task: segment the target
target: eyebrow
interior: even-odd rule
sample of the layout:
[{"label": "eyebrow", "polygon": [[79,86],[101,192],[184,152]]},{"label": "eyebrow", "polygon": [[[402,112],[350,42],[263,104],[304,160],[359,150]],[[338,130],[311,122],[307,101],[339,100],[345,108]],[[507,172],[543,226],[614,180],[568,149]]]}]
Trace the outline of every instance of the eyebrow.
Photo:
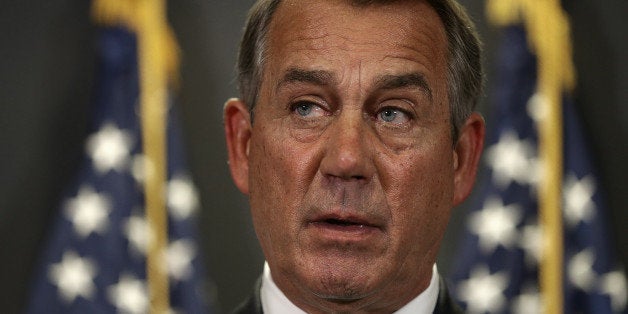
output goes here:
[{"label": "eyebrow", "polygon": [[328,71],[322,70],[307,70],[296,68],[289,68],[284,75],[277,85],[277,89],[285,85],[292,83],[307,83],[320,86],[329,85],[333,83],[334,77],[332,73]]},{"label": "eyebrow", "polygon": [[375,81],[375,85],[377,89],[381,89],[388,90],[396,89],[408,87],[417,87],[425,92],[432,102],[432,91],[423,74],[416,72],[398,75],[385,75],[378,77]]},{"label": "eyebrow", "polygon": [[[432,91],[423,74],[416,72],[398,75],[386,75],[380,76],[375,79],[375,84],[376,89],[389,90],[410,87],[417,87],[425,92],[430,100],[432,102]],[[331,72],[323,70],[308,70],[296,68],[289,68],[277,85],[277,89],[279,89],[283,86],[293,83],[307,83],[320,86],[331,85],[334,80],[334,76]]]}]

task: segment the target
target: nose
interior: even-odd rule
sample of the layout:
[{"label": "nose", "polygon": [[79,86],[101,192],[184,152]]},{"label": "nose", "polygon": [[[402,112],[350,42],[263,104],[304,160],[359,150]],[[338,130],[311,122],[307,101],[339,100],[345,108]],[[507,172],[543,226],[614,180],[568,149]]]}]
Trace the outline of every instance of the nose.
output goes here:
[{"label": "nose", "polygon": [[325,151],[321,161],[320,168],[323,175],[333,181],[340,179],[342,181],[354,181],[365,182],[370,180],[374,172],[374,167],[371,156],[371,143],[369,140],[368,127],[360,112],[342,112],[335,120],[331,128],[328,128],[328,135],[325,145]]}]

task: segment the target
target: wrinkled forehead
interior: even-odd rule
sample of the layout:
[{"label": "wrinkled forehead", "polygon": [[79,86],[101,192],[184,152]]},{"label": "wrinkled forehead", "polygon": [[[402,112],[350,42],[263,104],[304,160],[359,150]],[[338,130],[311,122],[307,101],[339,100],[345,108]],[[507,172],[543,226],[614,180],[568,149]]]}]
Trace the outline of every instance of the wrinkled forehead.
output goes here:
[{"label": "wrinkled forehead", "polygon": [[[358,5],[353,0],[285,0],[280,4],[272,18],[267,39],[265,69],[278,74],[296,60],[301,64],[342,61],[343,67],[351,61],[355,62],[391,64],[416,68],[407,71],[420,70],[427,73],[428,79],[443,80],[442,74],[446,71],[447,43],[445,32],[439,16],[427,2],[415,0],[397,1],[369,1],[375,3]],[[378,75],[383,73],[372,73]]]},{"label": "wrinkled forehead", "polygon": [[[285,0],[280,2],[271,20],[269,31],[272,40],[282,37],[290,39],[290,34],[298,38],[295,39],[314,39],[322,37],[336,30],[340,31],[350,29],[358,31],[367,30],[382,42],[399,39],[406,37],[407,45],[413,45],[412,39],[420,33],[428,35],[433,43],[446,43],[445,31],[439,16],[435,11],[426,1],[416,0],[390,1],[338,0]],[[361,35],[357,31],[355,35]]]}]

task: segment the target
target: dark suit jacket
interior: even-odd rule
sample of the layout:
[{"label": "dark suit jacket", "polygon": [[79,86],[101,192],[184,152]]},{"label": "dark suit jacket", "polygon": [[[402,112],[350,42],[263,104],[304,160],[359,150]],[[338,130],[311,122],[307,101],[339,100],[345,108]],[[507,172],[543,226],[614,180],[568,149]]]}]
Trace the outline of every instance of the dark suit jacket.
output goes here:
[{"label": "dark suit jacket", "polygon": [[[439,293],[435,309],[433,313],[436,314],[452,314],[463,313],[462,309],[459,306],[451,297],[448,291],[445,281],[440,276],[439,281]],[[257,280],[253,294],[244,302],[237,307],[233,312],[235,314],[263,314],[260,294],[261,282],[261,277]]]}]

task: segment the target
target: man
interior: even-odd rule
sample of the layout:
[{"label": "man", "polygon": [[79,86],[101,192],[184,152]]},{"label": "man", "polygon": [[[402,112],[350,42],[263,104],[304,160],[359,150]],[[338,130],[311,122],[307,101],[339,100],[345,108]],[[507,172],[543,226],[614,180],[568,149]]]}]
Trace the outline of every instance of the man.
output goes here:
[{"label": "man", "polygon": [[468,196],[473,184],[484,135],[484,122],[480,115],[472,112],[481,90],[482,77],[479,58],[479,45],[470,22],[458,5],[447,0],[364,1],[352,0],[262,0],[252,9],[242,43],[239,61],[239,80],[242,99],[231,99],[225,104],[224,114],[230,169],[236,186],[249,197],[254,227],[267,261],[264,273],[253,297],[237,311],[243,313],[322,313],[333,312],[414,313],[453,312],[456,308],[449,298],[435,267],[436,257],[452,208]]}]

